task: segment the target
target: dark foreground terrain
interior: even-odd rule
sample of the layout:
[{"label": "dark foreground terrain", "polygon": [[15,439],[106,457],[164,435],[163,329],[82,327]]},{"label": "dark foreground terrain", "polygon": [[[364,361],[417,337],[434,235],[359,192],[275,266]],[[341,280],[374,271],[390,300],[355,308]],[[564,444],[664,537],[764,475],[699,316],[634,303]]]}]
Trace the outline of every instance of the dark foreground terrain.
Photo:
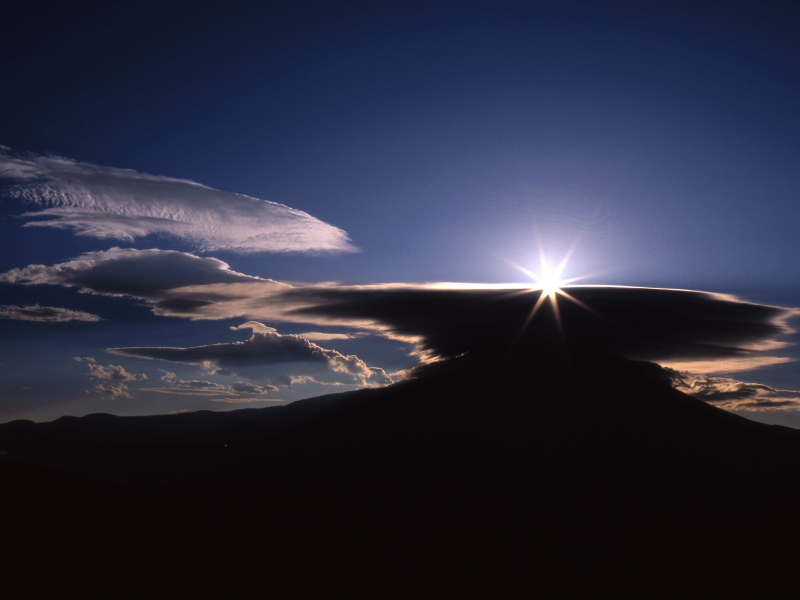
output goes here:
[{"label": "dark foreground terrain", "polygon": [[440,598],[607,597],[668,598],[795,597],[800,556],[800,431],[755,423],[719,410],[673,390],[664,371],[652,364],[579,353],[569,363],[553,365],[519,351],[514,358],[475,353],[431,370],[418,379],[387,388],[346,393],[266,409],[135,418],[98,415],[43,424],[16,422],[0,426],[2,513],[3,587],[17,597],[87,597]]}]

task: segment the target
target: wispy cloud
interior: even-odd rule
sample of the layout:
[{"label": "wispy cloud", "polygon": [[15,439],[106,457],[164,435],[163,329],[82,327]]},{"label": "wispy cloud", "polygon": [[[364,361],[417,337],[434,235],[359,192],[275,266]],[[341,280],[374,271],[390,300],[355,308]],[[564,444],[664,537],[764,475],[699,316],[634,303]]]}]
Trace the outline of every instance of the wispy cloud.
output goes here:
[{"label": "wispy cloud", "polygon": [[87,312],[63,308],[40,306],[38,303],[33,305],[23,306],[5,305],[0,307],[0,319],[4,319],[43,322],[67,322],[74,321],[95,322],[102,321],[101,317]]},{"label": "wispy cloud", "polygon": [[356,250],[343,230],[323,222],[306,213],[281,204],[234,193],[217,190],[189,180],[150,175],[133,170],[100,166],[56,156],[17,156],[0,147],[0,177],[11,181],[6,194],[37,206],[37,210],[27,212],[23,216],[31,220],[25,226],[47,227],[73,230],[77,235],[129,241],[154,234],[167,235],[178,238],[202,251],[229,250],[242,253],[265,252],[351,252]]},{"label": "wispy cloud", "polygon": [[706,360],[697,358],[690,360],[679,359],[665,360],[660,361],[661,365],[677,371],[690,371],[695,373],[714,374],[728,374],[749,371],[773,365],[794,362],[793,358],[780,356],[764,355],[763,351],[755,350],[750,352],[746,352],[739,356],[730,356],[723,358],[711,358]]},{"label": "wispy cloud", "polygon": [[240,397],[232,398],[226,397],[217,398],[209,399],[209,401],[218,402],[228,403],[233,404],[250,403],[257,402],[281,402],[284,400],[277,398],[238,398]]}]

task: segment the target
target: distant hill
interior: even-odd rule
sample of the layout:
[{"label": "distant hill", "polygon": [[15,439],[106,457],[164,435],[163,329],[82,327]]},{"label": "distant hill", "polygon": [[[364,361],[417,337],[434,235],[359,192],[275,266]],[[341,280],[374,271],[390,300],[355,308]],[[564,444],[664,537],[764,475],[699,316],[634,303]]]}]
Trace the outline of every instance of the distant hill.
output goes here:
[{"label": "distant hill", "polygon": [[198,476],[229,453],[227,442],[261,441],[275,432],[297,425],[352,395],[352,391],[339,394],[332,394],[276,407],[243,409],[223,412],[207,411],[139,417],[122,417],[101,413],[80,417],[64,416],[52,422],[40,423],[24,420],[0,424],[0,462],[19,461],[53,468],[66,473],[121,482],[182,482]]},{"label": "distant hill", "polygon": [[752,422],[676,392],[659,366],[576,349],[568,360],[542,360],[523,350],[475,352],[422,371],[416,380],[265,409],[134,418],[99,415],[44,424],[17,422],[0,426],[0,449],[10,452],[0,464],[4,501],[6,563],[30,592],[51,585],[108,590],[107,595],[220,596],[392,598],[603,597],[660,598],[774,597],[792,590],[800,547],[800,431]]}]

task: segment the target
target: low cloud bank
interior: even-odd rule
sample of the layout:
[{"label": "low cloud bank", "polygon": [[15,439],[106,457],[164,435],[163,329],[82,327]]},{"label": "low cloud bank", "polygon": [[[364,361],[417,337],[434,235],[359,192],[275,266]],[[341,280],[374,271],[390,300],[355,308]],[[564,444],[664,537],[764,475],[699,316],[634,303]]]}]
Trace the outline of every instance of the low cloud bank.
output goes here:
[{"label": "low cloud bank", "polygon": [[243,253],[266,252],[351,252],[356,250],[343,230],[323,222],[302,211],[277,203],[211,188],[189,180],[150,175],[133,170],[100,166],[56,156],[15,155],[0,146],[0,178],[10,182],[4,191],[7,195],[36,206],[37,210],[30,211],[21,216],[31,220],[24,226],[69,229],[81,236],[129,241],[155,234],[174,236],[202,251],[227,250]]},{"label": "low cloud bank", "polygon": [[[355,384],[363,386],[377,386],[391,383],[392,379],[383,369],[369,366],[355,355],[344,355],[334,350],[325,349],[298,335],[281,335],[275,329],[256,322],[249,322],[231,329],[252,330],[252,336],[244,342],[223,343],[186,348],[166,347],[145,347],[109,348],[109,352],[120,355],[168,361],[184,364],[200,366],[206,372],[217,375],[238,376],[264,382],[270,386],[288,386],[294,383],[309,381],[326,384]],[[249,384],[239,383],[238,391],[251,393]]]}]

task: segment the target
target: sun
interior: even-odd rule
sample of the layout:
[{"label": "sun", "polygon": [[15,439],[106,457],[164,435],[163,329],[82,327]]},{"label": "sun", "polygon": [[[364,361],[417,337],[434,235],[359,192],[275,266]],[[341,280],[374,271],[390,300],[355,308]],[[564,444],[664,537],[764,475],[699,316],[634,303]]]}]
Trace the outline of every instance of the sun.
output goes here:
[{"label": "sun", "polygon": [[538,292],[539,296],[521,327],[518,337],[521,337],[536,315],[545,303],[549,301],[558,328],[563,338],[564,334],[558,299],[559,295],[590,312],[597,315],[596,311],[561,288],[573,282],[589,277],[587,276],[563,279],[563,272],[572,254],[573,249],[555,266],[549,261],[540,248],[540,268],[537,273],[511,261],[507,261],[533,280],[537,285],[511,294],[512,295],[534,293]]},{"label": "sun", "polygon": [[541,261],[542,265],[539,273],[529,272],[535,282],[541,286],[542,295],[552,297],[561,292],[561,288],[566,282],[562,280],[562,273],[565,265],[563,261],[557,267],[553,268],[549,263],[544,256]]}]

